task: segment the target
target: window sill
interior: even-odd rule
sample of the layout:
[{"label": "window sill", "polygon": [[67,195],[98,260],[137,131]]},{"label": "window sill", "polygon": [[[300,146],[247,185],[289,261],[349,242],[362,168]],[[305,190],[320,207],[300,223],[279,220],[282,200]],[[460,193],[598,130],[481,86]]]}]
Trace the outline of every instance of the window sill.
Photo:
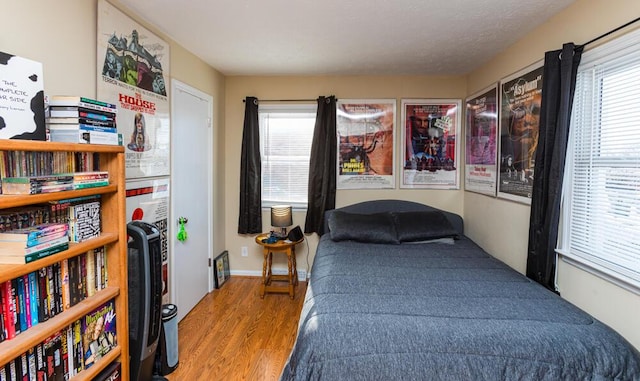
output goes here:
[{"label": "window sill", "polygon": [[640,296],[640,282],[625,276],[617,272],[581,257],[564,252],[557,251],[558,255],[564,262],[609,282],[619,287]]}]

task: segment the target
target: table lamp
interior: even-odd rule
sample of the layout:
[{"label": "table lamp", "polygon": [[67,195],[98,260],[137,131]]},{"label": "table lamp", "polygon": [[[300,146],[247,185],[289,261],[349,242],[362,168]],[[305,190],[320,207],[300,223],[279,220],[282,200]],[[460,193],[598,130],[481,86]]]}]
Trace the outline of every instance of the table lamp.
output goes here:
[{"label": "table lamp", "polygon": [[274,232],[274,235],[281,239],[287,238],[286,227],[293,225],[292,216],[292,207],[288,205],[276,205],[271,207],[271,226],[283,228],[280,233]]}]

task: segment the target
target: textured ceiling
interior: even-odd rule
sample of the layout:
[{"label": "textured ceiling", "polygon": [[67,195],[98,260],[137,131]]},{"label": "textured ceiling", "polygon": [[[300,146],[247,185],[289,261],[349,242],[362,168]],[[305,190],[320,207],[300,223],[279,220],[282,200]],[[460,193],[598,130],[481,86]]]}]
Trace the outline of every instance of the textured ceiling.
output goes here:
[{"label": "textured ceiling", "polygon": [[480,66],[573,2],[574,0],[333,0],[318,1],[299,0],[119,0],[127,7],[225,75],[414,75],[465,74]]}]

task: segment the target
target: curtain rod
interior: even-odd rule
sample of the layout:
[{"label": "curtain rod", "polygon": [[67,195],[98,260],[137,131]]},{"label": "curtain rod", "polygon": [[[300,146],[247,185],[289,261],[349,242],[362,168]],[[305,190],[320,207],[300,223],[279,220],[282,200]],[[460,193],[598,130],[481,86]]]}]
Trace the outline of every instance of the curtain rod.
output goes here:
[{"label": "curtain rod", "polygon": [[606,37],[630,25],[639,21],[640,21],[640,17],[639,17],[627,23],[607,32],[585,43],[581,45],[582,48],[586,47],[586,46]]},{"label": "curtain rod", "polygon": [[[258,99],[259,102],[315,102],[318,100],[316,99]],[[246,98],[241,101],[246,102]]]}]

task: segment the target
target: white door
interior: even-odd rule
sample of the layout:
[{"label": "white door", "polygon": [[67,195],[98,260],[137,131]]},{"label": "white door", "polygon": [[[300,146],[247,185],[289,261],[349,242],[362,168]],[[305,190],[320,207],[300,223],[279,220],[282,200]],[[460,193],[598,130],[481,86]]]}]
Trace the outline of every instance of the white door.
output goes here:
[{"label": "white door", "polygon": [[[172,288],[173,302],[178,308],[178,322],[211,290],[212,271],[209,267],[209,261],[212,250],[212,149],[212,97],[176,80],[172,80],[171,167],[171,222],[173,226],[172,233]],[[186,240],[178,240],[177,236],[180,231],[179,218],[185,218],[184,230],[187,234]]]}]

